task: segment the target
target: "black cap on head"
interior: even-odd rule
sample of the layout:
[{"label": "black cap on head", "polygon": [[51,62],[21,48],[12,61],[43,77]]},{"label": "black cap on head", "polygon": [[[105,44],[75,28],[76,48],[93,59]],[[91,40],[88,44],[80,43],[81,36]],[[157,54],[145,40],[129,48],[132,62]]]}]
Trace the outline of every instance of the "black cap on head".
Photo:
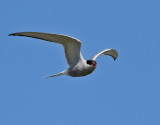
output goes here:
[{"label": "black cap on head", "polygon": [[96,66],[95,65],[97,64],[96,61],[92,60],[87,60],[87,64],[92,65]]}]

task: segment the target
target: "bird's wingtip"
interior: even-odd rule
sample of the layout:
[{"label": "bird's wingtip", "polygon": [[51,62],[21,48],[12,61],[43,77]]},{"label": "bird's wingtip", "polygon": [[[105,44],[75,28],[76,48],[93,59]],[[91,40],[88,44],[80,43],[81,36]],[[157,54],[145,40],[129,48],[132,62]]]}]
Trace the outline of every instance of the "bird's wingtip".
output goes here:
[{"label": "bird's wingtip", "polygon": [[117,57],[113,59],[115,60],[113,61],[116,61]]},{"label": "bird's wingtip", "polygon": [[52,77],[49,77],[51,76],[47,77],[44,79],[48,79]]},{"label": "bird's wingtip", "polygon": [[9,36],[13,36],[15,34],[13,33],[11,34],[7,35]]}]

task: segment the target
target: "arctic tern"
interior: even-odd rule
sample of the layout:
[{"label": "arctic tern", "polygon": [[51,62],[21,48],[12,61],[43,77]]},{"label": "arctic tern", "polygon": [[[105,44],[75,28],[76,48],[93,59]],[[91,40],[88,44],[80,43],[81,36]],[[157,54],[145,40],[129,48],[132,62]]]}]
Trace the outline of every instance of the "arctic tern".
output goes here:
[{"label": "arctic tern", "polygon": [[66,75],[74,77],[78,77],[85,76],[93,72],[95,69],[97,65],[96,61],[95,60],[98,56],[103,55],[107,55],[112,56],[115,61],[118,56],[118,54],[116,50],[114,49],[106,49],[98,53],[92,57],[88,60],[85,60],[82,56],[80,51],[81,49],[81,42],[77,39],[69,36],[57,34],[46,33],[36,32],[19,32],[17,33],[13,33],[8,35],[11,36],[23,36],[35,38],[48,41],[53,42],[60,44],[64,47],[65,55],[67,62],[69,66],[68,69],[65,70],[57,74],[55,74],[51,76],[47,77],[48,78],[57,76],[62,75]]}]

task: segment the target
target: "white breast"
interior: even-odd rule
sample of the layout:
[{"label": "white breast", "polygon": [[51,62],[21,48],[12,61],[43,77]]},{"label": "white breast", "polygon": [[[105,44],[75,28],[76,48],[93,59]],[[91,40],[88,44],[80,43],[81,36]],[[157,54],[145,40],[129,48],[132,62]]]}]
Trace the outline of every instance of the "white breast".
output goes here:
[{"label": "white breast", "polygon": [[80,61],[75,65],[69,67],[67,71],[67,75],[74,77],[86,76],[87,75],[91,73],[95,70],[96,66],[88,65],[86,62],[86,60],[82,60]]}]

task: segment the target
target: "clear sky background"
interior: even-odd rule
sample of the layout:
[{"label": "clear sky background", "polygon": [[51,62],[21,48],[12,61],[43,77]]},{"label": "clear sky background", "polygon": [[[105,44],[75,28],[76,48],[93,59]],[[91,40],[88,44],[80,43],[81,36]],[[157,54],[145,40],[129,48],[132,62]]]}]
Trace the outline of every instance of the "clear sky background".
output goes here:
[{"label": "clear sky background", "polygon": [[[2,0],[0,6],[0,57],[1,57],[0,66],[0,125],[160,125],[160,48],[160,2],[156,0],[69,0]],[[64,54],[63,49],[60,45],[32,38],[8,36],[8,34],[16,32],[22,32],[27,31],[54,33],[68,35],[77,38],[82,41],[82,54],[86,60],[102,50],[110,48],[114,48],[119,52],[119,56],[115,62],[110,56],[101,56],[96,60],[98,65],[95,71],[88,76],[75,78],[67,76],[61,76],[49,79],[44,78],[48,76],[59,72],[67,68],[67,65]]]}]

